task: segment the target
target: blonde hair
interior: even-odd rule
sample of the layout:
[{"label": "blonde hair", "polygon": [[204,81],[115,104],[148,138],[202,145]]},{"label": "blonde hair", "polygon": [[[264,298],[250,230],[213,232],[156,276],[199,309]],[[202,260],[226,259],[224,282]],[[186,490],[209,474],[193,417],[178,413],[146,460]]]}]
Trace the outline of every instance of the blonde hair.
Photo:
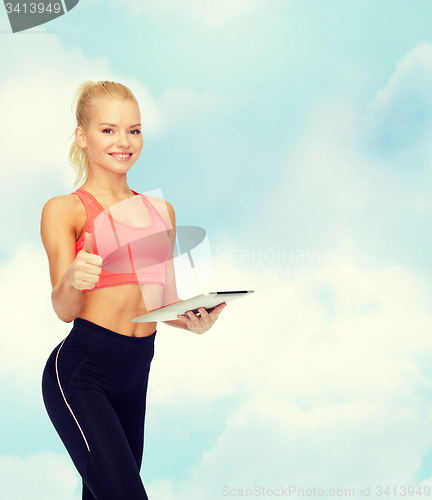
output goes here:
[{"label": "blonde hair", "polygon": [[[100,81],[96,82],[88,80],[82,83],[75,92],[72,102],[72,111],[75,106],[76,108],[75,114],[76,118],[76,127],[82,127],[85,131],[88,127],[92,116],[92,106],[97,99],[110,99],[129,100],[136,104],[139,111],[139,105],[134,95],[129,88],[119,83],[106,81]],[[78,184],[83,180],[85,181],[89,172],[89,161],[86,151],[79,146],[74,138],[69,151],[68,159],[75,171],[76,175],[74,186]],[[75,135],[75,131],[69,138],[69,139]]]}]

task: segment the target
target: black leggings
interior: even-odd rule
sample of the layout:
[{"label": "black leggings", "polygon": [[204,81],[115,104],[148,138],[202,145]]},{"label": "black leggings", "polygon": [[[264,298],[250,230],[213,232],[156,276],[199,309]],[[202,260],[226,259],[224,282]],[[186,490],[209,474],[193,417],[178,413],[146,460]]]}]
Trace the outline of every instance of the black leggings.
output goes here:
[{"label": "black leggings", "polygon": [[132,337],[123,335],[81,318],[76,318],[69,334],[54,350],[49,357],[43,373],[42,390],[45,407],[53,424],[83,480],[82,500],[148,500],[139,472],[142,460],[147,387],[150,365],[153,357],[156,332],[146,337]]}]

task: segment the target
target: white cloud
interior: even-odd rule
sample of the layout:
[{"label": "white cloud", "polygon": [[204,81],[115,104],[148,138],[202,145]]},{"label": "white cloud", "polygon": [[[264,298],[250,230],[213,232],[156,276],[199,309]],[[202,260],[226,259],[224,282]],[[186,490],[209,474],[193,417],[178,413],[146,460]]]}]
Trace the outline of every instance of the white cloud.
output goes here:
[{"label": "white cloud", "polygon": [[257,485],[273,488],[293,484],[307,488],[355,488],[357,497],[361,486],[373,485],[381,484],[415,484],[423,458],[432,444],[432,434],[429,424],[432,408],[426,396],[430,383],[429,359],[432,353],[430,302],[432,298],[430,283],[420,274],[415,274],[402,266],[384,267],[372,270],[342,263],[332,267],[332,277],[327,280],[294,280],[231,304],[226,308],[211,331],[198,338],[163,330],[158,341],[149,399],[168,404],[210,403],[217,406],[221,397],[227,394],[250,395],[249,400],[232,412],[215,444],[188,473],[182,480],[157,480],[147,485],[148,494],[164,500],[185,500],[189,498],[221,499],[222,487],[251,488]]},{"label": "white cloud", "polygon": [[432,104],[432,91],[430,83],[432,80],[432,44],[425,42],[417,43],[417,45],[398,61],[394,72],[383,89],[378,90],[371,106],[377,113],[379,109],[383,112],[387,109],[395,105],[402,95],[413,91],[423,93],[428,99],[430,104]]},{"label": "white cloud", "polygon": [[14,455],[0,455],[0,483],[1,497],[6,500],[78,500],[79,496],[75,494],[80,483],[80,479],[72,463],[68,457],[51,452],[45,452],[23,457]]},{"label": "white cloud", "polygon": [[[351,97],[348,92],[324,99],[319,97],[309,102],[303,119],[298,141],[286,157],[286,172],[279,181],[280,188],[269,200],[267,208],[269,214],[280,213],[282,207],[285,223],[295,244],[309,244],[322,243],[343,249],[350,239],[354,245],[363,244],[362,251],[372,251],[378,223],[391,227],[394,216],[404,221],[403,215],[427,216],[432,214],[431,182],[432,178],[432,69],[432,44],[421,42],[401,58],[385,85],[377,91],[372,101],[366,104],[358,100],[358,90]],[[370,235],[363,229],[362,242],[357,241],[358,229],[369,226],[373,230]],[[275,231],[280,229],[273,225]]]},{"label": "white cloud", "polygon": [[20,383],[24,381],[29,382],[32,389],[35,383],[39,386],[43,368],[47,357],[54,348],[69,332],[72,325],[64,323],[58,319],[52,308],[51,301],[51,286],[49,278],[48,261],[44,250],[33,243],[22,243],[11,261],[0,263],[0,302],[2,306],[2,327],[0,331],[0,342],[2,346],[0,353],[0,375]]},{"label": "white cloud", "polygon": [[[431,285],[424,276],[400,265],[368,265],[368,259],[353,243],[345,240],[353,250],[347,262],[332,262],[330,278],[326,280],[302,279],[281,282],[277,287],[244,279],[240,288],[256,290],[256,294],[228,305],[212,329],[200,337],[160,325],[149,393],[149,406],[154,402],[178,405],[203,403],[217,406],[225,395],[249,396],[249,400],[232,413],[216,443],[188,473],[183,480],[157,480],[146,486],[149,494],[163,500],[185,500],[189,498],[221,499],[221,487],[244,488],[259,485],[271,488],[292,484],[321,488],[339,487],[356,489],[358,495],[360,486],[380,484],[414,484],[423,458],[432,443],[432,436],[429,425],[432,409],[426,395],[431,382],[428,361],[432,353],[430,301],[432,297]],[[214,289],[235,288],[236,280],[222,279],[211,284]]]},{"label": "white cloud", "polygon": [[432,112],[432,44],[422,41],[399,60],[393,73],[384,87],[378,90],[373,100],[365,107],[363,116],[359,118],[360,135],[364,145],[382,157],[380,169],[385,175],[379,181],[378,187],[383,194],[394,188],[401,194],[393,200],[394,209],[398,210],[401,206],[411,209],[415,214],[428,215],[432,214],[432,203],[429,189],[432,181]]},{"label": "white cloud", "polygon": [[[327,399],[344,403],[363,398],[392,400],[411,395],[412,388],[427,385],[427,381],[416,362],[419,354],[432,349],[432,343],[429,333],[432,328],[432,319],[427,305],[432,296],[430,288],[424,279],[399,265],[368,272],[350,264],[338,264],[332,267],[332,276],[327,280],[292,280],[266,290],[262,295],[253,282],[244,282],[242,288],[256,290],[256,295],[228,304],[212,330],[198,337],[160,325],[158,329],[163,330],[158,339],[158,352],[153,365],[153,383],[149,391],[150,397],[160,403],[200,402],[209,403],[235,391],[251,394],[256,391],[262,391],[277,397],[288,393],[291,402],[308,406]],[[211,286],[219,290],[218,283]]]},{"label": "white cloud", "polygon": [[420,459],[432,437],[428,422],[429,414],[422,414],[417,407],[393,408],[376,400],[372,403],[355,402],[344,404],[325,403],[307,412],[281,398],[258,392],[232,414],[213,449],[203,454],[201,462],[190,469],[187,479],[181,481],[157,480],[147,486],[148,494],[162,500],[185,500],[189,498],[205,498],[211,500],[221,498],[223,486],[239,490],[257,486],[272,489],[293,486],[305,488],[323,488],[327,494],[330,488],[355,488],[355,496],[359,496],[360,487],[372,486],[372,498],[376,484],[415,484],[413,480],[420,463]]},{"label": "white cloud", "polygon": [[[357,246],[358,227],[375,226],[379,220],[385,226],[392,224],[390,219],[406,214],[426,216],[432,214],[431,182],[432,178],[432,148],[430,138],[432,131],[432,73],[429,62],[432,58],[432,44],[421,43],[402,58],[385,86],[377,92],[373,101],[365,105],[347,95],[311,100],[305,113],[299,138],[285,160],[286,171],[278,183],[280,187],[270,199],[267,208],[269,214],[284,212],[284,221],[296,243],[311,244],[313,240],[342,249],[349,239]],[[364,231],[362,245],[372,245]]]}]

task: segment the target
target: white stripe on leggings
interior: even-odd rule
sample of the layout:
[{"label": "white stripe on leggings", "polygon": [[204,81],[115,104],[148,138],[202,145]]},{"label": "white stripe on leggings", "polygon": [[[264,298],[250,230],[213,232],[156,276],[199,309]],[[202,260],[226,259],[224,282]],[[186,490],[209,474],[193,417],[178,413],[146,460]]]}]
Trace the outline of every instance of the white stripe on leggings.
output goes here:
[{"label": "white stripe on leggings", "polygon": [[88,450],[90,453],[90,449],[86,438],[83,431],[78,422],[71,408],[66,399],[60,382],[58,370],[58,356],[61,349],[67,337],[63,340],[63,341],[60,347],[57,352],[55,365],[56,367],[56,372],[58,384],[62,394],[63,398],[73,417],[82,435]]}]

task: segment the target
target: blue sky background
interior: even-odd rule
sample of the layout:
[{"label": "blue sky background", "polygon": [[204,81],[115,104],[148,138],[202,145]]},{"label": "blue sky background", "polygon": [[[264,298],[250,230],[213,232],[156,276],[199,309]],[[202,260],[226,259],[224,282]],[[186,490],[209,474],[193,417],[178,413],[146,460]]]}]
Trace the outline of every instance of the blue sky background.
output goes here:
[{"label": "blue sky background", "polygon": [[72,325],[62,323],[51,309],[48,261],[39,236],[41,208],[49,198],[75,191],[73,169],[67,164],[68,138],[75,128],[69,106],[76,87],[85,79],[119,81],[129,86],[140,101],[144,135],[144,151],[128,176],[129,186],[141,193],[160,188],[176,210],[177,224],[204,226],[211,244],[215,277],[206,289],[254,289],[256,294],[229,306],[208,333],[200,337],[160,324],[150,381],[142,475],[151,500],[221,499],[225,485],[234,493],[257,485],[270,489],[295,485],[304,488],[353,488],[360,497],[360,487],[371,487],[371,497],[377,497],[378,487],[432,487],[432,368],[431,266],[429,254],[432,214],[432,5],[424,0],[365,2],[294,0],[82,0],[69,14],[26,32],[12,34],[5,11],[0,8],[0,117],[2,230],[0,234],[0,300],[4,304],[0,356],[0,497],[9,500],[79,500],[79,477],[46,414],[40,391],[40,376],[49,353],[69,332]]}]

